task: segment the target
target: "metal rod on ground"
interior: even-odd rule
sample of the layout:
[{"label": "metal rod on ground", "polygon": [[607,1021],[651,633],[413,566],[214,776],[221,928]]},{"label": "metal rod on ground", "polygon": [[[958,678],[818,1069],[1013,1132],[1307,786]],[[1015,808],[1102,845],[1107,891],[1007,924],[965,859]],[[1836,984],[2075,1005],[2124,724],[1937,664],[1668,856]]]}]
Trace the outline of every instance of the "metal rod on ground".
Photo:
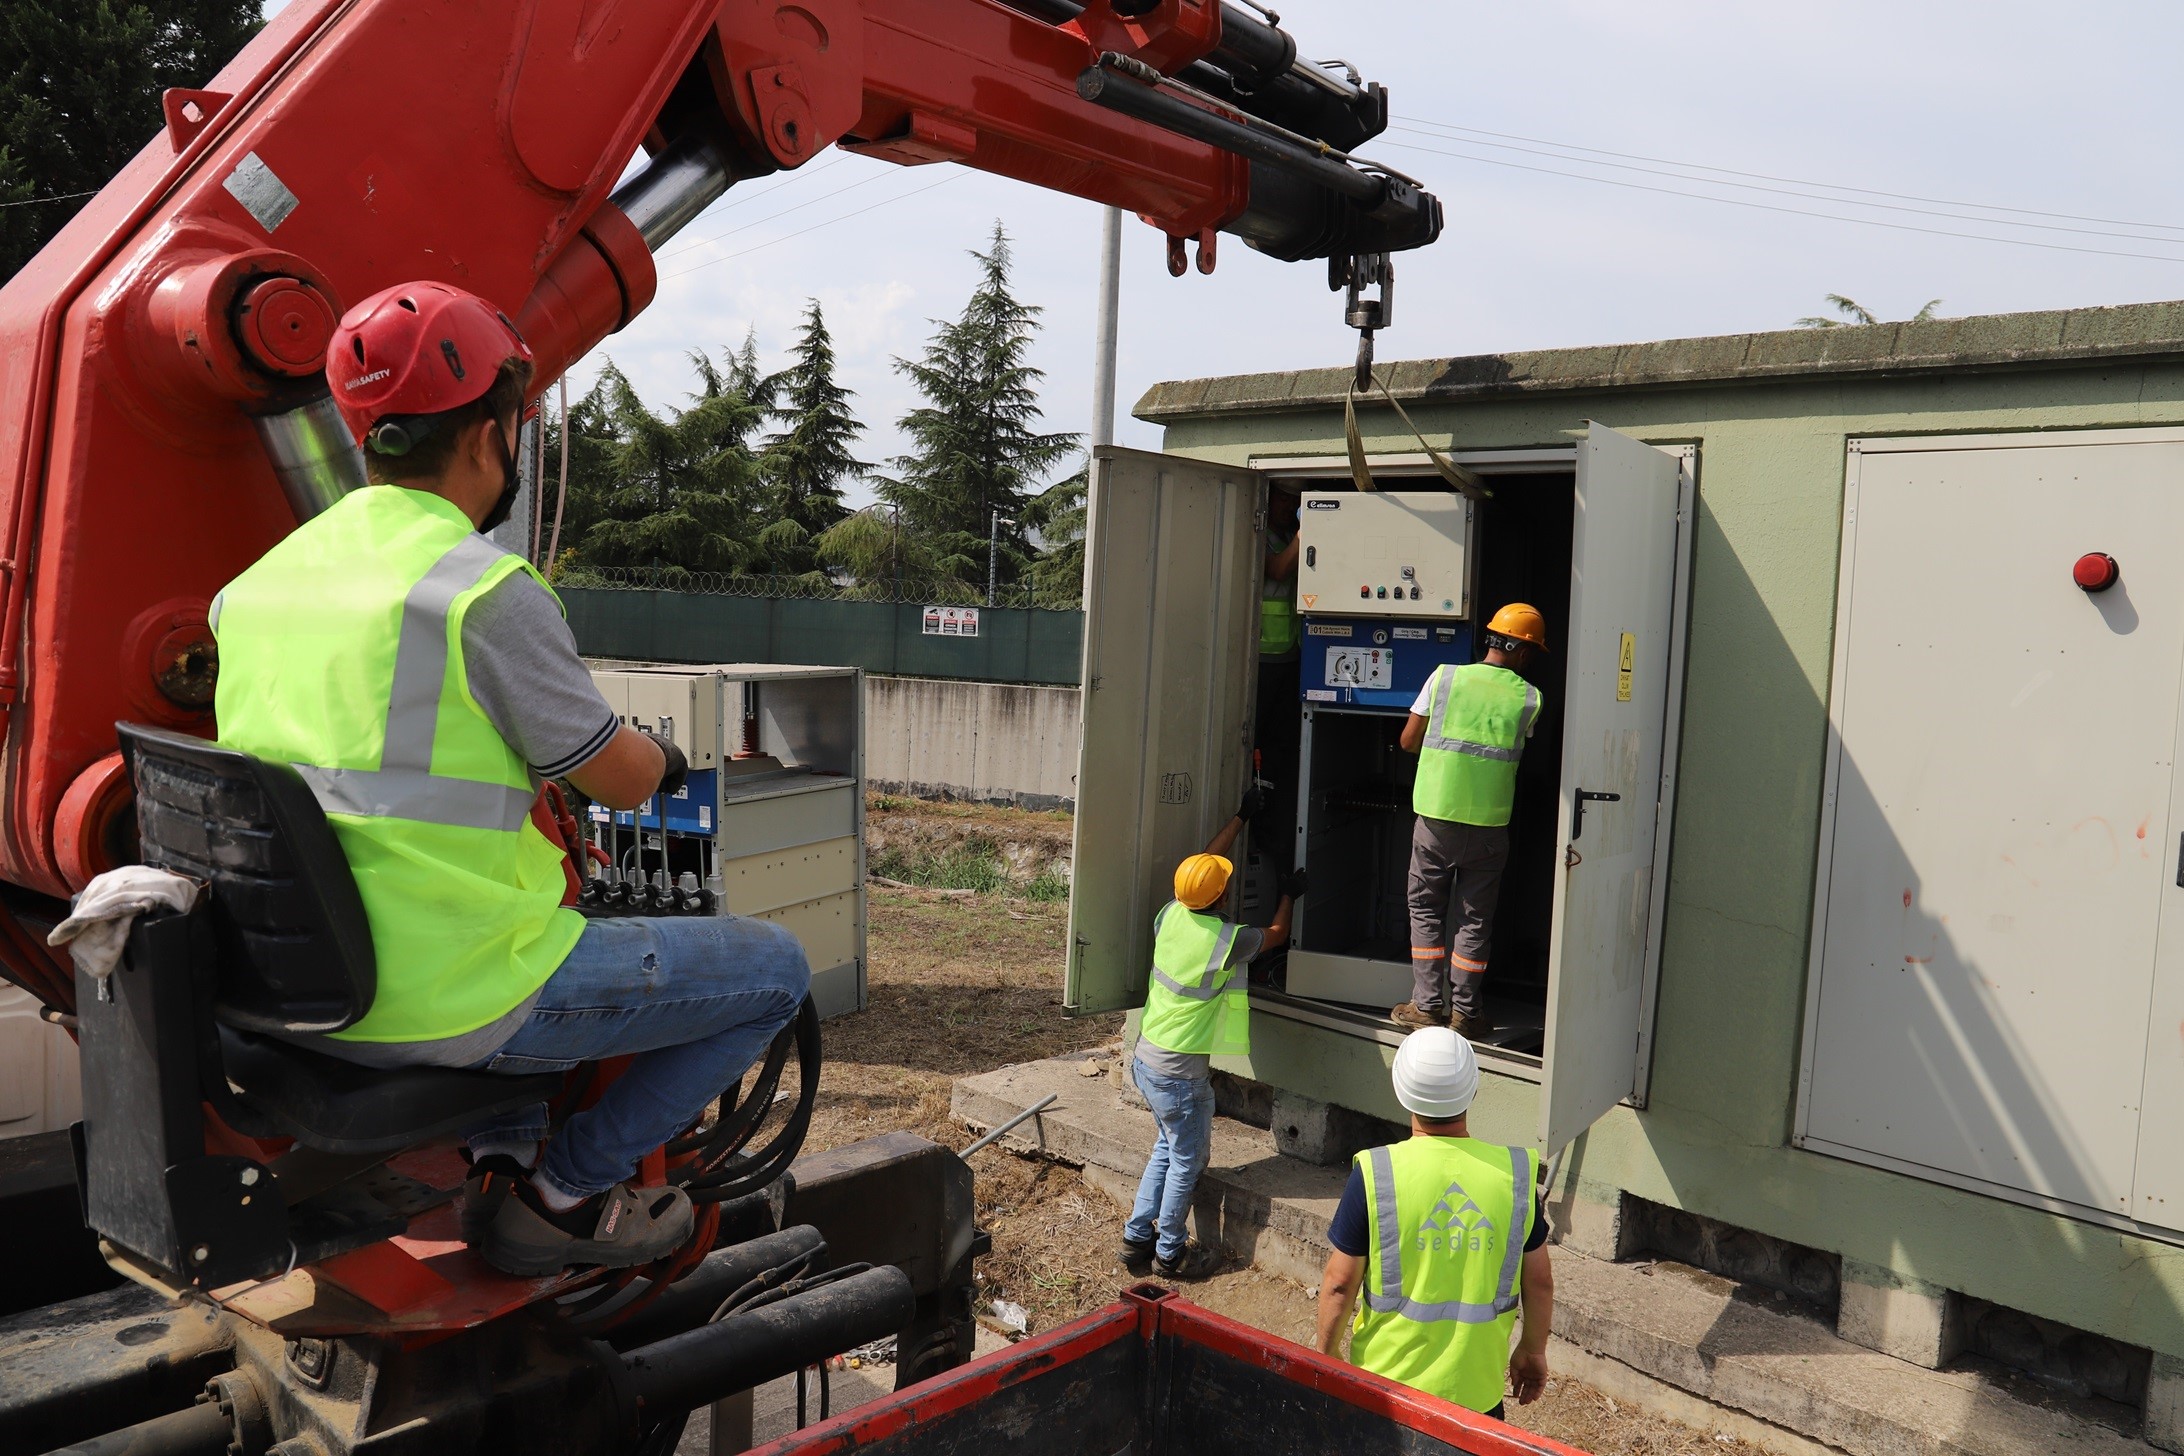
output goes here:
[{"label": "metal rod on ground", "polygon": [[1103,212],[1099,280],[1099,300],[1096,320],[1092,415],[1089,441],[1094,448],[1114,443],[1119,311],[1119,275],[1123,214],[1118,207],[1106,207]]},{"label": "metal rod on ground", "polygon": [[992,1143],[1026,1120],[1033,1118],[1057,1101],[1058,1094],[1049,1094],[1037,1103],[1016,1114],[992,1129],[961,1151],[958,1156],[965,1159]]}]

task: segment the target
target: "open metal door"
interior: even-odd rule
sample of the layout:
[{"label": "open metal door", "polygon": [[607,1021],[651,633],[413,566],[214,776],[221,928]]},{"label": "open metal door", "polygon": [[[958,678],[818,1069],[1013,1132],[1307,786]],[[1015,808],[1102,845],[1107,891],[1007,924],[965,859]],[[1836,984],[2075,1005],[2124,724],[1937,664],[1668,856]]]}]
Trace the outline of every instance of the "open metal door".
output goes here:
[{"label": "open metal door", "polygon": [[1565,864],[1554,895],[1541,1125],[1543,1147],[1559,1150],[1640,1085],[1640,1054],[1657,964],[1661,894],[1655,869],[1664,871],[1676,732],[1680,714],[1684,585],[1687,573],[1691,478],[1687,453],[1655,448],[1593,422],[1578,454],[1559,831]]},{"label": "open metal door", "polygon": [[1232,811],[1248,780],[1248,731],[1255,688],[1265,482],[1254,470],[1103,446],[1093,453],[1088,502],[1082,714],[1065,1007],[1080,1014],[1140,1005],[1149,973],[1153,915],[1168,900],[1177,861],[1201,849]]}]

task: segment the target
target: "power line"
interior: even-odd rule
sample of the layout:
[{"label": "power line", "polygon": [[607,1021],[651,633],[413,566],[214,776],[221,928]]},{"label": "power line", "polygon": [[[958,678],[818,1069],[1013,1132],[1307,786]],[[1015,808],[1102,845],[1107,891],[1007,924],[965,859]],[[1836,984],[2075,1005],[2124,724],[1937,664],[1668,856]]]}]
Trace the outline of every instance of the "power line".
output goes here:
[{"label": "power line", "polygon": [[871,203],[863,207],[720,257],[704,261],[665,276],[662,281],[687,275],[722,262],[730,261],[807,234],[953,183],[971,174],[957,171],[928,185]]},{"label": "power line", "polygon": [[[1606,167],[1720,187],[1730,187],[1847,206],[1872,208],[1995,226],[2002,226],[2175,245],[2184,242],[2184,237],[2171,237],[2070,226],[2056,223],[2023,222],[1888,202],[1870,202],[1764,185],[1693,176],[1687,172],[1615,162],[1597,161],[1539,148],[1449,136],[1410,125],[1400,125],[1393,129],[1433,139],[1527,154],[1594,167]],[[1719,170],[1676,162],[1670,166],[1704,170]],[[1806,186],[1826,187],[1832,184],[1811,183]]]},{"label": "power line", "polygon": [[22,199],[0,202],[0,207],[17,207],[84,198],[95,195],[99,188],[82,191],[43,197]]},{"label": "power line", "polygon": [[1943,229],[1791,207],[1559,170],[1501,159],[1447,151],[1410,143],[1384,141],[1382,145],[1510,169],[1562,177],[1617,187],[1772,212],[1931,235],[2090,255],[2184,263],[2184,257],[2098,248]]},{"label": "power line", "polygon": [[[1412,117],[1396,117],[1400,121],[1417,126],[1560,149],[1740,177],[1908,201],[2081,222],[2184,232],[2184,225],[2107,218],[1975,202],[1945,199],[1767,174],[1547,140]],[[1469,137],[1451,137],[1445,139],[1469,141]]]}]

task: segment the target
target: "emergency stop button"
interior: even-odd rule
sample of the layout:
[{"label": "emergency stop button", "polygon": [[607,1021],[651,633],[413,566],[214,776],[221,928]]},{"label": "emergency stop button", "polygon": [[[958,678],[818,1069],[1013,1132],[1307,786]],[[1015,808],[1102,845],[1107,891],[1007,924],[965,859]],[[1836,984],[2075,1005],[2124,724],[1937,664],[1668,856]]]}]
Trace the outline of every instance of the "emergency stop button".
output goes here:
[{"label": "emergency stop button", "polygon": [[2120,579],[2120,568],[2114,557],[2102,552],[2089,552],[2077,559],[2073,569],[2073,577],[2076,585],[2088,594],[2106,591]]}]

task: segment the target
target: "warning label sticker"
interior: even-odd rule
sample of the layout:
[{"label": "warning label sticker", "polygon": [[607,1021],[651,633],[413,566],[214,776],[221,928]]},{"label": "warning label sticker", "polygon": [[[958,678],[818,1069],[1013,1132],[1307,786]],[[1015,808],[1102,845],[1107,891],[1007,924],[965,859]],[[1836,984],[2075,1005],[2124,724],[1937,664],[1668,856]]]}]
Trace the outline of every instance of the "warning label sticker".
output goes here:
[{"label": "warning label sticker", "polygon": [[1398,640],[1426,640],[1428,636],[1428,629],[1420,627],[1398,627],[1392,629],[1393,636]]},{"label": "warning label sticker", "polygon": [[1308,634],[1316,636],[1348,638],[1353,635],[1353,628],[1347,624],[1312,623],[1308,625]]},{"label": "warning label sticker", "polygon": [[1632,700],[1632,679],[1635,650],[1635,635],[1626,632],[1621,634],[1617,683],[1617,702],[1628,702]]}]

